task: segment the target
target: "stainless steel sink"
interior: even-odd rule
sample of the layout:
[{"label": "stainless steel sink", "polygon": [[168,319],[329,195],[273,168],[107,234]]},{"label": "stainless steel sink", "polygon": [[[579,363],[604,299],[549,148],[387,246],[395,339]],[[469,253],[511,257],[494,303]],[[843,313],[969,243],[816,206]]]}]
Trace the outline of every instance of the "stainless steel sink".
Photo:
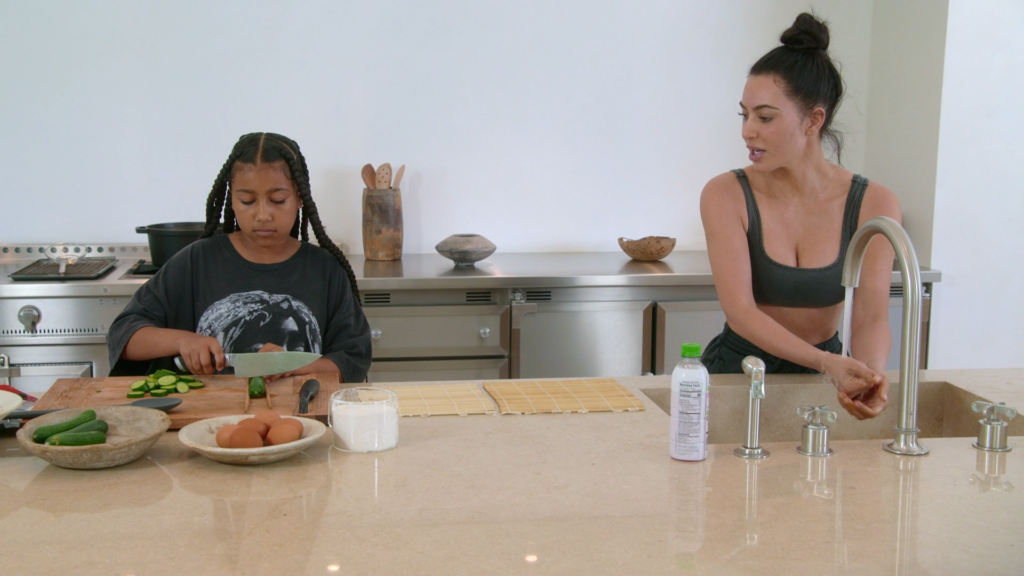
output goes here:
[{"label": "stainless steel sink", "polygon": [[[775,384],[766,383],[765,399],[760,402],[760,442],[800,442],[801,428],[805,421],[796,414],[796,407],[828,405],[839,414],[837,421],[830,425],[830,439],[837,440],[892,439],[897,414],[896,387],[890,386],[889,405],[879,417],[871,420],[859,421],[850,416],[838,405],[835,388],[825,383]],[[920,382],[919,387],[917,424],[921,431],[920,437],[977,437],[980,416],[971,410],[971,403],[976,400],[987,400],[945,382]],[[746,440],[749,385],[712,385],[710,391],[709,444],[741,444]],[[666,388],[646,388],[640,390],[668,415],[670,390]],[[1008,436],[1024,435],[1024,418],[1016,418],[1009,423]]]}]

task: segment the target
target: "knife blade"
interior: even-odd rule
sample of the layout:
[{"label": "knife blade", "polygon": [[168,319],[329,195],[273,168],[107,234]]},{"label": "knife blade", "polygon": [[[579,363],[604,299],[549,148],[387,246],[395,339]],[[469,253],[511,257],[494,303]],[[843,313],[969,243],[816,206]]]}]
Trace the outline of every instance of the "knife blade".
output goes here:
[{"label": "knife blade", "polygon": [[304,414],[308,412],[309,406],[309,401],[315,397],[319,391],[320,383],[314,379],[309,379],[303,383],[299,393],[299,413]]},{"label": "knife blade", "polygon": [[[243,353],[233,353],[225,354],[226,365],[235,367],[235,376],[242,378],[273,375],[292,371],[304,367],[321,358],[320,354],[305,352],[296,352],[284,351],[282,352]],[[178,356],[175,360],[176,367],[188,371],[182,358]]]}]

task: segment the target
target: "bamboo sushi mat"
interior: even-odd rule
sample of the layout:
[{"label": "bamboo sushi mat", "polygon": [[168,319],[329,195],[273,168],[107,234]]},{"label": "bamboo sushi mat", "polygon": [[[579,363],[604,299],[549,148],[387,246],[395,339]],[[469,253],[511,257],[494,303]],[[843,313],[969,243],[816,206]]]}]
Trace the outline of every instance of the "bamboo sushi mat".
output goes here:
[{"label": "bamboo sushi mat", "polygon": [[495,408],[490,399],[480,391],[479,387],[473,384],[449,384],[445,385],[425,385],[381,387],[395,392],[398,396],[400,416],[462,415],[479,414],[496,414]]},{"label": "bamboo sushi mat", "polygon": [[616,412],[627,411],[644,411],[644,406],[635,396],[612,379],[583,379],[528,381],[493,381],[484,383],[484,389],[497,401],[500,414],[570,413],[575,412],[582,413],[608,411]]}]

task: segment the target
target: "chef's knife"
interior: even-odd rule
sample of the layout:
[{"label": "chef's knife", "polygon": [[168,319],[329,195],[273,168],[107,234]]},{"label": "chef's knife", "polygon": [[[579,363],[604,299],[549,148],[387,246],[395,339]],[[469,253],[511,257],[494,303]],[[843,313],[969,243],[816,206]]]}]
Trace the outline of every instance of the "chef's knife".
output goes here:
[{"label": "chef's knife", "polygon": [[309,379],[303,383],[299,393],[299,413],[304,414],[308,412],[310,400],[316,396],[319,390],[320,384],[316,379]]},{"label": "chef's knife", "polygon": [[[280,374],[292,371],[304,367],[320,358],[320,354],[305,352],[296,352],[284,351],[282,352],[243,353],[233,353],[225,354],[226,365],[235,367],[235,376],[242,378]],[[175,365],[183,371],[187,371],[183,358],[179,356],[175,358]]]}]

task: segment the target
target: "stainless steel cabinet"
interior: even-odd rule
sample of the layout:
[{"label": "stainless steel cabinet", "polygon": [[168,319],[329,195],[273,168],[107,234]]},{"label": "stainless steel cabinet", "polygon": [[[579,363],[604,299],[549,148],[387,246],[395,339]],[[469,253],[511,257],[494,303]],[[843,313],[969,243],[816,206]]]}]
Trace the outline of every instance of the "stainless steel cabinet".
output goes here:
[{"label": "stainless steel cabinet", "polygon": [[576,298],[594,297],[599,295],[565,288],[564,290],[514,292],[512,304],[512,336],[511,377],[516,378],[594,377],[637,375],[650,371],[653,303],[649,300],[631,301],[572,301]]},{"label": "stainless steel cabinet", "polygon": [[371,328],[373,360],[368,377],[369,382],[431,381],[509,378],[510,329],[507,291],[497,291],[415,291],[388,293],[369,293],[364,295],[364,310]]},{"label": "stainless steel cabinet", "polygon": [[701,350],[706,349],[708,343],[721,332],[725,324],[725,315],[718,300],[707,301],[658,302],[656,317],[657,334],[656,339],[657,345],[655,361],[655,374],[671,373],[681,356],[682,343],[693,342],[701,344]]}]

